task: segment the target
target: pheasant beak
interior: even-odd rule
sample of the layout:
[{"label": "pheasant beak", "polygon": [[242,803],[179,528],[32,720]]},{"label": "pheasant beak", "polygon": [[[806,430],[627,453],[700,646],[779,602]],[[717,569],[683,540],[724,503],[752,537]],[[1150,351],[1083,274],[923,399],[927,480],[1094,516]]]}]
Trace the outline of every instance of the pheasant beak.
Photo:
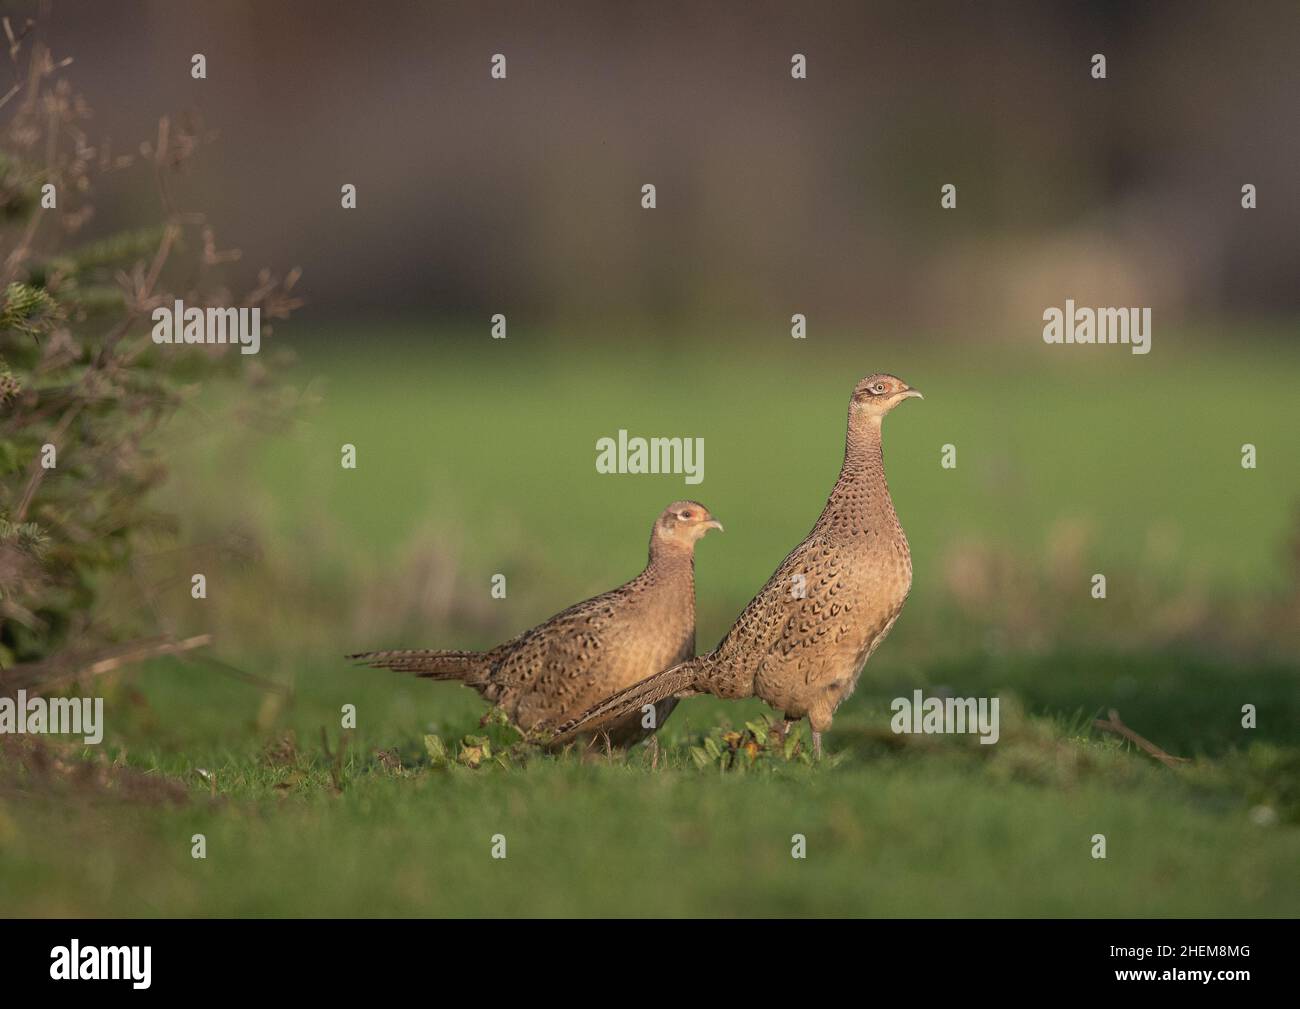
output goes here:
[{"label": "pheasant beak", "polygon": [[912,388],[908,388],[902,392],[902,398],[914,398],[923,399],[923,395],[920,391]]},{"label": "pheasant beak", "polygon": [[702,525],[704,529],[717,529],[720,533],[725,531],[721,522],[711,517],[709,520],[705,521]]}]

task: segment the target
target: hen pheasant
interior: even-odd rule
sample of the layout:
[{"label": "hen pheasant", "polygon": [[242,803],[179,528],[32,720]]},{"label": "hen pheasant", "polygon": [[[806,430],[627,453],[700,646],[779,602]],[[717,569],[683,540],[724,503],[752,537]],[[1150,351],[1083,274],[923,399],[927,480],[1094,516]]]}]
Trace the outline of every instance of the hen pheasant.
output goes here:
[{"label": "hen pheasant", "polygon": [[[615,589],[569,607],[547,621],[488,651],[424,650],[377,651],[349,656],[373,667],[409,672],[424,678],[461,681],[499,708],[522,730],[575,717],[597,701],[695,654],[694,548],[697,541],[709,530],[723,527],[698,501],[678,501],[669,506],[653,524],[647,567],[632,580]],[[640,710],[603,728],[614,745],[630,746],[654,730],[644,728]],[[676,698],[664,697],[656,706],[656,728],[676,705]]]},{"label": "hen pheasant", "polygon": [[713,651],[660,672],[606,699],[576,719],[554,727],[556,744],[623,718],[647,705],[702,692],[729,699],[756,696],[783,713],[782,736],[798,719],[809,718],[815,754],[821,756],[821,733],[830,728],[834,711],[852,693],[863,666],[893,626],[909,593],[912,573],[909,546],[891,500],[884,473],[881,436],[882,418],[903,400],[922,395],[894,376],[877,373],[857,383],[850,402],[845,457],[839,477],[817,522],[807,537],[790,553]]}]

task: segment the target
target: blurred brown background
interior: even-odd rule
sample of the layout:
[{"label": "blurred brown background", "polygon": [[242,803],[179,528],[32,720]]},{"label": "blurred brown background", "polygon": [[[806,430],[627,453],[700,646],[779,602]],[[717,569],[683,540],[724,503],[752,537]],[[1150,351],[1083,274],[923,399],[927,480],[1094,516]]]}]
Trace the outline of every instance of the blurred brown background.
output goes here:
[{"label": "blurred brown background", "polygon": [[[634,320],[665,334],[687,322],[721,326],[806,311],[818,324],[906,326],[917,337],[1037,333],[1043,308],[1074,296],[1080,303],[1153,306],[1158,325],[1189,319],[1291,317],[1300,306],[1300,244],[1295,186],[1299,151],[1300,11],[1294,2],[1228,3],[577,3],[102,2],[55,0],[48,37],[56,54],[76,57],[69,76],[96,108],[95,130],[126,148],[151,135],[160,114],[196,109],[217,136],[187,194],[217,224],[219,241],[245,249],[244,271],[266,263],[304,267],[305,319],[482,318],[506,308],[540,325],[580,330]],[[100,191],[97,230],[128,224],[153,193],[143,173],[127,173],[120,192]],[[958,209],[939,210],[940,185],[958,185]],[[357,184],[359,209],[340,209],[340,185]],[[640,185],[658,186],[658,210],[640,209]],[[1259,210],[1240,209],[1242,184],[1258,186]],[[190,79],[190,56],[207,55],[208,80]],[[1107,55],[1108,80],[1089,77],[1092,53]],[[508,57],[508,80],[489,78],[492,54]],[[790,56],[807,55],[808,79],[790,79]],[[15,16],[35,5],[5,4]]]}]

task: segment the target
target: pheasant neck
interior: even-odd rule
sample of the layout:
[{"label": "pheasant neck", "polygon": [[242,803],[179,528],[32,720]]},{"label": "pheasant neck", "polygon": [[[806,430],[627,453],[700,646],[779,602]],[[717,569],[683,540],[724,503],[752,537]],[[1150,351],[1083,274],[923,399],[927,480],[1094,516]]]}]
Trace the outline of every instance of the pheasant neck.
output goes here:
[{"label": "pheasant neck", "polygon": [[884,469],[880,419],[866,416],[857,410],[852,410],[849,421],[844,462],[836,484],[829,499],[820,524],[828,522],[835,527],[856,533],[872,530],[878,533],[899,530],[899,525],[887,485]]},{"label": "pheasant neck", "polygon": [[648,563],[644,573],[649,580],[670,582],[680,585],[683,579],[693,589],[693,576],[694,558],[693,547],[676,544],[663,543],[656,535],[651,542]]}]

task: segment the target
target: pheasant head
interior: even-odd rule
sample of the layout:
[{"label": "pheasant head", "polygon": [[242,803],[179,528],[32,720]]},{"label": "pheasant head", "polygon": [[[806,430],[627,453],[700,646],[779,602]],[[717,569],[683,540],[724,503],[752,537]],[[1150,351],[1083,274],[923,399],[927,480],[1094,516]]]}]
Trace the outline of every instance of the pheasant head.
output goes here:
[{"label": "pheasant head", "polygon": [[682,500],[669,505],[656,521],[653,536],[654,544],[691,550],[696,542],[711,529],[722,531],[723,527],[702,504],[694,501]]},{"label": "pheasant head", "polygon": [[878,421],[892,409],[907,398],[923,398],[920,392],[895,376],[883,373],[877,373],[862,379],[855,387],[852,399],[853,410]]}]

